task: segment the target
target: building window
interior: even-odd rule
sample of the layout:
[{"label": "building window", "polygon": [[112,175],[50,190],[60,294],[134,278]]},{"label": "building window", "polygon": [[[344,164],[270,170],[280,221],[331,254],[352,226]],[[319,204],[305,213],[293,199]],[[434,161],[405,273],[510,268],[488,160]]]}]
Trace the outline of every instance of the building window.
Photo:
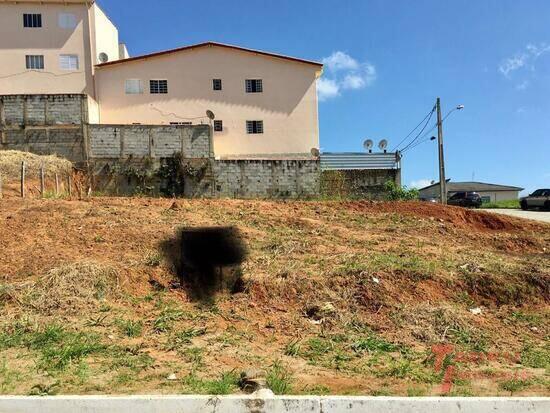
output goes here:
[{"label": "building window", "polygon": [[218,91],[222,90],[222,80],[220,79],[213,79],[213,90]]},{"label": "building window", "polygon": [[67,29],[73,29],[77,27],[77,19],[75,15],[71,13],[60,13],[58,16],[58,24],[60,28]]},{"label": "building window", "polygon": [[246,79],[245,83],[246,87],[246,93],[259,93],[263,92],[263,88],[262,79]]},{"label": "building window", "polygon": [[168,81],[166,80],[150,80],[150,93],[153,94],[167,94],[168,92]]},{"label": "building window", "polygon": [[42,18],[41,14],[24,14],[23,17],[24,23],[24,27],[27,28],[41,28],[42,26]]},{"label": "building window", "polygon": [[263,134],[263,121],[246,121],[247,134]]},{"label": "building window", "polygon": [[27,55],[26,58],[26,67],[27,69],[38,70],[43,70],[44,68],[44,56],[42,55]]},{"label": "building window", "polygon": [[60,69],[68,71],[77,70],[79,69],[79,60],[78,55],[60,55]]},{"label": "building window", "polygon": [[222,132],[223,130],[223,121],[221,120],[214,120],[214,131],[217,132]]},{"label": "building window", "polygon": [[138,79],[127,79],[125,82],[125,93],[128,94],[143,94],[143,84],[142,80]]}]

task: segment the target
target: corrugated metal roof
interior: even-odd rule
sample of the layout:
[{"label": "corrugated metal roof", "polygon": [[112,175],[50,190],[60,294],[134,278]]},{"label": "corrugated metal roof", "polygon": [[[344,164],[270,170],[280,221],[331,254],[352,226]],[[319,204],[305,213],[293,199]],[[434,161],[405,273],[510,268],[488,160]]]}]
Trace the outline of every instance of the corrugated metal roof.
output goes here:
[{"label": "corrugated metal roof", "polygon": [[[513,186],[495,184],[479,182],[448,182],[451,180],[447,180],[447,192],[476,192],[499,191],[522,191],[524,188]],[[421,188],[420,191],[426,190],[439,185],[439,181],[433,184],[424,188]]]},{"label": "corrugated metal roof", "polygon": [[356,170],[379,169],[400,169],[400,163],[395,153],[322,153],[320,157],[321,165],[321,170]]}]

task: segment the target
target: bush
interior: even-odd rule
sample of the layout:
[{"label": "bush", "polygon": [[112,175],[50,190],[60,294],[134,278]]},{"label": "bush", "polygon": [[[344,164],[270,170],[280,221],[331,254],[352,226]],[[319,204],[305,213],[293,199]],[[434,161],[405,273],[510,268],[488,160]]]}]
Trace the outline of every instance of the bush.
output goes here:
[{"label": "bush", "polygon": [[412,188],[410,189],[405,186],[400,186],[396,184],[392,181],[387,181],[384,186],[385,194],[386,199],[391,201],[410,200],[415,200],[419,198],[419,193],[418,189]]}]

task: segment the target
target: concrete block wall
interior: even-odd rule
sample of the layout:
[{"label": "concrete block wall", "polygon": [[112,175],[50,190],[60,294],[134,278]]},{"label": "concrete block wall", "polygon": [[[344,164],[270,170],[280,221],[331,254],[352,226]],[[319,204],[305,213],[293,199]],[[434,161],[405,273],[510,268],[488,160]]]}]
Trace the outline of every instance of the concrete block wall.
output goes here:
[{"label": "concrete block wall", "polygon": [[0,95],[0,126],[9,126],[72,125],[80,125],[88,122],[88,101],[86,95],[72,94],[62,94],[58,95]]},{"label": "concrete block wall", "polygon": [[88,125],[87,127],[91,160],[126,158],[130,157],[137,158],[165,158],[173,156],[177,152],[181,152],[185,158],[207,158],[211,157],[210,132],[208,125],[188,125],[166,126],[142,125]]},{"label": "concrete block wall", "polygon": [[211,168],[212,194],[215,197],[254,198],[290,198],[313,197],[319,195],[320,164],[315,160],[270,160],[236,160],[214,161]]},{"label": "concrete block wall", "polygon": [[377,199],[382,198],[385,192],[385,183],[392,180],[397,186],[401,186],[401,171],[398,169],[374,169],[372,170],[330,170],[321,172],[321,182],[320,189],[322,194],[326,196],[351,197]]}]

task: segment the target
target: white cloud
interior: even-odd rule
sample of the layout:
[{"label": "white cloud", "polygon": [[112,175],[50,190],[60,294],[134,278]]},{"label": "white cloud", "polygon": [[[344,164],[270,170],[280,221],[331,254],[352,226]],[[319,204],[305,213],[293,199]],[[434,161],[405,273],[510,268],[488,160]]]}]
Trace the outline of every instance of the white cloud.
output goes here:
[{"label": "white cloud", "polygon": [[426,179],[421,179],[413,181],[412,181],[409,186],[410,188],[414,188],[419,189],[426,187],[432,184],[432,180]]},{"label": "white cloud", "polygon": [[318,97],[320,101],[324,101],[331,98],[338,96],[340,94],[340,90],[339,86],[335,81],[328,79],[320,78],[317,83],[317,87]]},{"label": "white cloud", "polygon": [[325,66],[325,74],[317,83],[319,100],[322,101],[339,96],[342,90],[357,90],[365,88],[373,84],[376,79],[376,67],[368,62],[360,62],[342,51],[337,51],[332,53],[329,57],[323,58],[322,61]]},{"label": "white cloud", "polygon": [[524,80],[524,81],[516,85],[516,89],[521,91],[522,90],[526,90],[530,83],[528,80]]},{"label": "white cloud", "polygon": [[550,52],[550,44],[544,43],[544,42],[537,45],[533,44],[526,44],[525,50],[511,57],[504,59],[498,67],[499,72],[503,74],[507,78],[511,77],[511,74],[525,67],[527,67],[534,71],[534,62],[541,56],[549,52]]},{"label": "white cloud", "polygon": [[353,58],[347,54],[338,50],[337,52],[333,52],[330,56],[322,59],[322,63],[331,71],[350,70],[355,70],[359,67],[359,63]]}]

